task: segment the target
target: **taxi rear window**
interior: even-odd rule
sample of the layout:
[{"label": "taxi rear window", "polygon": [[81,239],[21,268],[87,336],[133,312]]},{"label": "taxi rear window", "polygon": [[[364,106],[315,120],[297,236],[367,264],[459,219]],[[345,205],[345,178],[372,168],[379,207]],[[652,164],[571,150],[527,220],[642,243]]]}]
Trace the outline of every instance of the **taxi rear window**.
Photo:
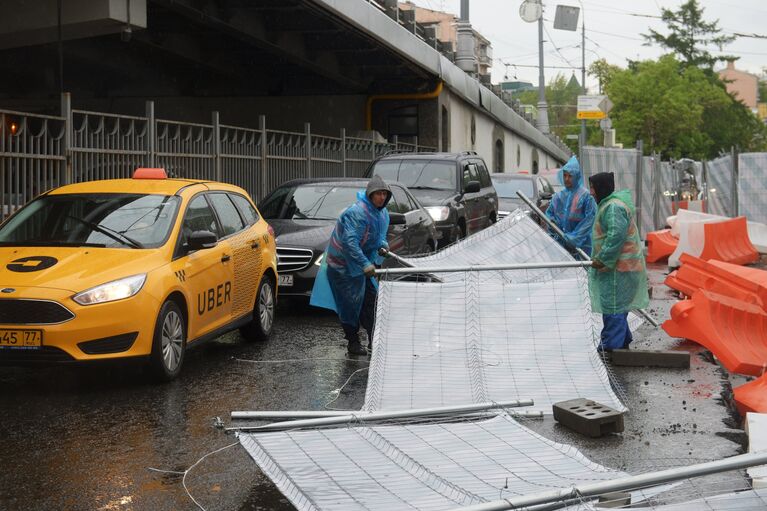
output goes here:
[{"label": "taxi rear window", "polygon": [[169,237],[178,209],[180,198],[176,196],[145,194],[63,194],[43,196],[29,203],[6,222],[0,229],[0,245],[67,246],[91,246],[117,248],[155,248],[164,244]]}]

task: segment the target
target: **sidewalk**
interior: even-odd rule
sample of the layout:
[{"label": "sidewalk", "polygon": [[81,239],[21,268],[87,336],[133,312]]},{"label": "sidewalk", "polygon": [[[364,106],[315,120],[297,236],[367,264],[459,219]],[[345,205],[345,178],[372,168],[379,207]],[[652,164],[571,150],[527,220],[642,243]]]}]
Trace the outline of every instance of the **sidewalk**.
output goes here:
[{"label": "sidewalk", "polygon": [[[680,350],[691,353],[690,369],[611,367],[616,379],[622,388],[629,411],[624,418],[625,429],[623,433],[595,439],[584,437],[561,426],[552,419],[524,421],[525,425],[553,440],[575,446],[593,461],[634,474],[729,457],[746,452],[748,439],[743,429],[742,419],[732,403],[732,388],[746,381],[742,377],[732,376],[716,362],[710,352],[692,342],[671,338],[661,329],[645,323],[635,334],[631,349]],[[674,292],[662,283],[668,270],[665,264],[650,264],[648,270],[653,291],[648,311],[661,323],[669,317],[669,310],[677,300]],[[747,483],[741,471],[694,482],[695,486],[705,483],[705,492],[722,493],[744,488]],[[677,491],[680,499],[702,495],[701,490],[682,486]],[[719,482],[715,485],[711,484],[712,479]]]}]

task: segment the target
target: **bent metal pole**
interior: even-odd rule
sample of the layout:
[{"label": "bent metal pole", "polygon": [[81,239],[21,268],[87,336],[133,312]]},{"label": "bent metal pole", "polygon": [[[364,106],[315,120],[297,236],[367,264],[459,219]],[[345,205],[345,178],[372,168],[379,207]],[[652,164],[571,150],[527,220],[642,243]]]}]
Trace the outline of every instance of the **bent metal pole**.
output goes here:
[{"label": "bent metal pole", "polygon": [[397,274],[432,273],[466,272],[479,271],[504,271],[521,270],[544,269],[572,268],[587,267],[592,264],[588,261],[568,261],[564,262],[549,262],[508,264],[490,265],[471,265],[448,267],[416,267],[376,269],[375,273],[378,275]]},{"label": "bent metal pole", "polygon": [[531,399],[525,399],[501,402],[487,402],[468,405],[440,407],[384,412],[366,412],[348,413],[342,416],[336,416],[274,423],[258,426],[229,427],[226,431],[269,431],[286,430],[300,428],[310,428],[355,423],[373,422],[382,420],[415,418],[451,414],[463,414],[501,408],[512,408],[533,406],[535,402]]},{"label": "bent metal pole", "polygon": [[[566,238],[562,230],[537,207],[524,193],[518,190],[516,193],[541,219],[545,221],[550,228],[567,243]],[[651,324],[655,327],[660,327],[659,323],[653,318],[644,309],[637,309],[637,312],[641,315]],[[591,257],[578,247],[573,246],[582,259],[589,262],[591,261]]]},{"label": "bent metal pole", "polygon": [[699,477],[707,475],[757,466],[767,463],[767,452],[758,452],[739,455],[720,460],[681,467],[594,483],[590,483],[525,495],[508,497],[510,498],[455,509],[455,511],[503,511],[559,502],[571,499],[583,499],[613,492],[634,490],[668,483],[694,477]]}]

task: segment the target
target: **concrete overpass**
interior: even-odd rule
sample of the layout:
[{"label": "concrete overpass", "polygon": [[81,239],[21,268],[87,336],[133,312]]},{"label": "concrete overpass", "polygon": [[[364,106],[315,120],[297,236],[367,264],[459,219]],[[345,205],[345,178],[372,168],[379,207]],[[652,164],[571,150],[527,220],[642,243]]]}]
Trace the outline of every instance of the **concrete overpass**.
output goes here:
[{"label": "concrete overpass", "polygon": [[389,17],[380,3],[366,0],[94,0],[40,1],[7,0],[0,4],[0,64],[6,72],[0,99],[0,108],[57,114],[61,91],[72,92],[73,106],[80,109],[140,115],[147,100],[155,100],[157,117],[193,122],[206,122],[214,109],[228,125],[255,126],[259,115],[266,115],[272,128],[291,130],[310,122],[315,133],[336,133],[343,127],[350,133],[374,130],[386,138],[417,138],[420,144],[451,151],[476,150],[493,169],[510,171],[557,167],[570,155],[568,150],[543,134],[486,87],[457,67],[423,39]]}]

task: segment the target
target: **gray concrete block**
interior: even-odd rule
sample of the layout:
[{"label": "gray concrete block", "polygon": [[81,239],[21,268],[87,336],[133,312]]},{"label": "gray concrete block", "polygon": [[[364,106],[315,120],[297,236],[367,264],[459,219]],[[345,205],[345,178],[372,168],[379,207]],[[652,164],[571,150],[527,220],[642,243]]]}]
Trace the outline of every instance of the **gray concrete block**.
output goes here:
[{"label": "gray concrete block", "polygon": [[611,352],[611,361],[613,365],[620,366],[645,367],[657,367],[690,368],[690,353],[685,351],[654,350],[618,349]]},{"label": "gray concrete block", "polygon": [[624,428],[623,413],[589,399],[580,398],[571,400],[559,402],[553,405],[553,411],[554,419],[564,426],[586,436],[594,438],[608,434],[622,432]]}]

